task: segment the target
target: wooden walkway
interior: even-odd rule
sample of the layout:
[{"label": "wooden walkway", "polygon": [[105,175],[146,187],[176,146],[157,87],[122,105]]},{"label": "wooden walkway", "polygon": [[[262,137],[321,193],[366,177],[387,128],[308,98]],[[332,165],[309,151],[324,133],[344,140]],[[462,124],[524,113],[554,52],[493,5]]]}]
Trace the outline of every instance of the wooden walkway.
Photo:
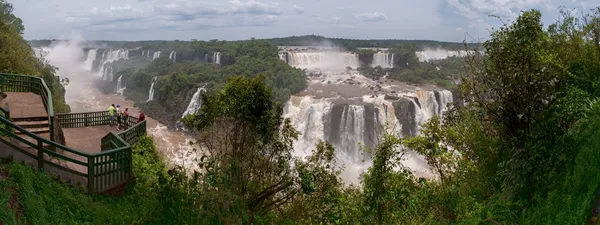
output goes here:
[{"label": "wooden walkway", "polygon": [[[18,118],[41,117],[47,117],[48,115],[45,109],[41,96],[28,92],[7,92],[9,106],[11,118]],[[3,100],[1,104],[5,108],[4,101]]]},{"label": "wooden walkway", "polygon": [[[41,97],[33,93],[7,92],[11,120],[17,121],[22,119],[23,121],[14,123],[20,126],[31,132],[36,131],[34,127],[28,127],[27,123],[37,122],[35,121],[26,121],[32,118],[48,117]],[[100,126],[77,128],[62,128],[65,138],[66,146],[86,153],[96,153],[101,152],[101,139],[108,133],[112,131],[116,132],[116,127],[105,126]],[[15,160],[23,162],[37,168],[37,160],[33,159],[5,144],[0,141],[0,157],[13,157]],[[45,170],[57,175],[68,182],[74,184],[79,183],[84,186],[87,182],[87,178],[75,175],[50,166],[44,166]],[[62,166],[83,173],[87,173],[87,167],[60,160],[52,159],[47,155],[44,158]],[[16,145],[20,146],[24,149],[31,149],[30,154],[36,154],[37,150],[13,138],[1,137]],[[84,162],[88,159],[65,152],[65,154]],[[36,135],[49,140],[49,133],[36,133]],[[36,143],[36,141],[25,135],[18,135],[32,143]],[[0,101],[0,106],[5,107],[4,101]]]}]

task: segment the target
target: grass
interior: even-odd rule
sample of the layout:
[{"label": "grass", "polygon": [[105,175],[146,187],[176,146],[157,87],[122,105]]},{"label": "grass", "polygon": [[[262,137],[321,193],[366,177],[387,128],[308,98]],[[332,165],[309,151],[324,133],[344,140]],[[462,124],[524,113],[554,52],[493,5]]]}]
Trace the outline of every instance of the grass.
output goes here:
[{"label": "grass", "polygon": [[[160,204],[154,195],[150,180],[157,177],[143,174],[160,172],[163,167],[156,154],[151,138],[143,137],[134,147],[134,164],[143,165],[144,171],[134,171],[142,177],[143,182],[129,187],[123,197],[112,197],[100,195],[89,195],[82,189],[71,187],[47,174],[38,172],[29,166],[14,162],[8,162],[0,163],[0,224],[132,224],[152,223],[152,219],[160,209]],[[151,149],[142,149],[151,145]]]}]

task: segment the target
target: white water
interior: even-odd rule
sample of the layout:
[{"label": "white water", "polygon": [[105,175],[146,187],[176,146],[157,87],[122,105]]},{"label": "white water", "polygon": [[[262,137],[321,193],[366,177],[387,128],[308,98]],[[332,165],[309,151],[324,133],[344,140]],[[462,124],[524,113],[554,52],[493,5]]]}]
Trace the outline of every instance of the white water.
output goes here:
[{"label": "white water", "polygon": [[[471,50],[467,51],[464,50],[456,51],[440,49],[430,50],[432,49],[426,49],[428,50],[414,52],[416,55],[420,62],[425,62],[433,60],[438,60],[445,59],[451,57],[465,57],[470,54],[474,54],[476,52]],[[480,52],[478,53],[484,54],[484,52]]]},{"label": "white water", "polygon": [[154,77],[153,76],[152,81],[149,91],[149,96],[147,102],[154,100],[154,86],[158,78],[159,77]]},{"label": "white water", "polygon": [[169,56],[170,57],[168,58],[174,62],[176,61],[176,54],[178,54],[174,51],[172,51]]},{"label": "white water", "polygon": [[217,52],[213,53],[213,62],[218,65],[222,64],[221,63],[221,57],[220,52]]},{"label": "white water", "polygon": [[206,89],[203,87],[199,87],[192,97],[187,107],[185,112],[183,113],[182,118],[189,114],[193,114],[197,112],[200,108],[202,104],[202,93],[206,92]]},{"label": "white water", "polygon": [[91,72],[93,68],[93,63],[96,58],[97,54],[97,49],[90,49],[87,55],[86,61],[84,62],[84,66],[87,70],[87,71]]},{"label": "white water", "polygon": [[359,67],[360,65],[358,54],[354,53],[344,52],[288,52],[289,55],[288,64],[294,67],[305,69],[320,69],[326,71],[344,71],[348,67],[355,69]]},{"label": "white water", "polygon": [[161,52],[162,51],[156,51],[158,52],[154,52],[152,59],[153,60],[160,58]]},{"label": "white water", "polygon": [[123,84],[122,81],[122,75],[120,76],[119,77],[117,81],[117,85],[115,91],[117,94],[122,95],[123,95],[123,93],[126,88]]},{"label": "white water", "polygon": [[286,54],[283,52],[279,52],[278,54],[279,58],[287,63],[287,61]]},{"label": "white water", "polygon": [[379,52],[378,52],[373,55],[373,60],[371,64],[371,67],[375,67],[379,66],[383,68],[392,68],[393,66],[394,54]]},{"label": "white water", "polygon": [[119,50],[106,50],[103,52],[102,59],[100,63],[100,67],[99,71],[98,76],[105,80],[113,81],[113,70],[112,66],[109,66],[110,63],[123,59],[124,60],[128,60],[129,50],[121,49],[117,49]]}]

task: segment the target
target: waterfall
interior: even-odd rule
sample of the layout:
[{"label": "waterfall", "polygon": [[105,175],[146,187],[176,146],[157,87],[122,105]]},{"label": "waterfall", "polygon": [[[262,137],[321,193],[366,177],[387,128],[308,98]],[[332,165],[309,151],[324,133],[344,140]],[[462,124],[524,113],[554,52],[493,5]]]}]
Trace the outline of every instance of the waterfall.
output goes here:
[{"label": "waterfall", "polygon": [[364,105],[349,105],[344,107],[339,128],[340,133],[339,142],[334,143],[335,148],[343,151],[346,155],[345,157],[351,161],[356,162],[362,160],[359,143],[365,144],[364,135],[365,137],[365,109]]},{"label": "waterfall", "polygon": [[371,64],[371,67],[375,67],[379,66],[383,68],[392,68],[393,66],[393,54],[378,52],[373,55],[373,60]]},{"label": "waterfall", "polygon": [[87,55],[86,61],[84,62],[84,66],[87,71],[92,71],[93,67],[93,63],[96,58],[97,54],[97,49],[90,49]]},{"label": "waterfall", "polygon": [[123,95],[123,93],[126,88],[123,84],[122,81],[122,75],[120,76],[119,77],[117,81],[117,85],[115,91],[117,94],[122,95]]},{"label": "waterfall", "polygon": [[169,59],[173,61],[174,63],[176,60],[176,56],[178,54],[174,51],[172,51],[169,56]]},{"label": "waterfall", "polygon": [[288,64],[294,67],[306,69],[314,69],[312,68],[326,69],[345,70],[347,66],[354,69],[358,68],[360,65],[358,54],[354,53],[342,52],[288,52]]},{"label": "waterfall", "polygon": [[[100,63],[99,76],[103,79],[112,81],[112,71],[113,73],[112,66],[110,66],[110,64],[118,60],[128,60],[129,50],[120,49],[118,50],[105,50],[103,54],[102,59]],[[109,64],[108,68],[107,64]]]},{"label": "waterfall", "polygon": [[162,51],[156,51],[158,52],[154,52],[152,59],[153,60],[160,58],[161,52]]},{"label": "waterfall", "polygon": [[182,118],[189,114],[193,114],[197,112],[200,108],[202,104],[202,98],[201,94],[207,91],[206,90],[204,87],[203,87],[199,87],[192,97],[187,107],[185,112],[183,113]]},{"label": "waterfall", "polygon": [[288,62],[287,58],[287,54],[284,52],[279,52],[278,54],[280,59],[287,63]]},{"label": "waterfall", "polygon": [[220,52],[217,52],[213,53],[213,62],[218,65],[222,64],[221,63],[221,59]]},{"label": "waterfall", "polygon": [[[455,51],[439,49],[435,49],[437,50],[431,50],[419,51],[415,52],[416,57],[418,58],[420,62],[425,62],[433,60],[440,60],[445,59],[449,57],[465,57],[469,54],[473,54],[476,52],[472,50],[467,51],[463,50]],[[480,50],[479,54],[484,54],[484,52]]]},{"label": "waterfall", "polygon": [[156,77],[153,77],[151,83],[152,81],[149,91],[149,96],[147,102],[154,100],[154,86],[158,78],[158,77],[154,76]]}]

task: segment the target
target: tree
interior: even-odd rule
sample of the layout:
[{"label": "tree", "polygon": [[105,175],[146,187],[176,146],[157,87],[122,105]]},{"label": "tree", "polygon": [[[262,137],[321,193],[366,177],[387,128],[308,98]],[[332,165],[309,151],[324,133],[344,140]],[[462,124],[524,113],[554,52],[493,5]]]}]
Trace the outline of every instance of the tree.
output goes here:
[{"label": "tree", "polygon": [[290,201],[298,191],[294,186],[293,170],[291,169],[293,142],[297,137],[298,133],[292,127],[290,121],[281,119],[282,107],[272,102],[271,92],[265,85],[263,76],[248,78],[238,76],[232,78],[222,90],[209,93],[203,97],[203,105],[200,112],[196,118],[189,117],[183,121],[189,127],[195,128],[199,133],[198,142],[208,151],[203,165],[211,165],[206,168],[204,184],[211,186],[221,191],[228,191],[242,198],[253,220],[257,214],[267,212]]}]

